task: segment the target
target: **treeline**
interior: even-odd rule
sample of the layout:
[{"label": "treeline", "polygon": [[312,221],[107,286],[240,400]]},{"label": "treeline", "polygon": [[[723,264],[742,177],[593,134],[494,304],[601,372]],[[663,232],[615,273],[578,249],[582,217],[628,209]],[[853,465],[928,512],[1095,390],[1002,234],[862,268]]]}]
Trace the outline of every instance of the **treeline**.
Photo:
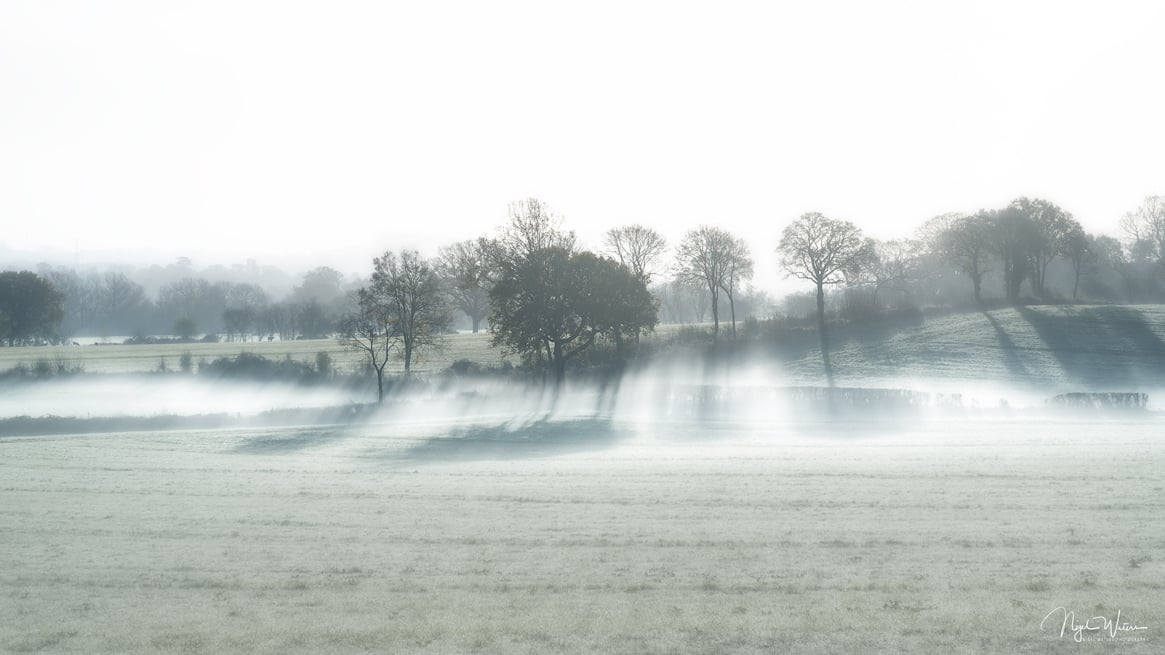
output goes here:
[{"label": "treeline", "polygon": [[[15,343],[67,341],[75,336],[129,336],[145,342],[148,335],[172,335],[179,340],[209,339],[246,340],[258,338],[321,338],[334,334],[339,317],[351,308],[348,296],[353,285],[342,274],[326,266],[309,271],[284,297],[277,299],[258,282],[212,281],[188,270],[189,275],[165,282],[151,295],[143,285],[120,271],[80,274],[70,268],[42,266],[37,276],[48,288],[32,293],[44,296],[57,309],[26,326],[14,327],[6,336]],[[30,314],[30,295],[4,294],[0,289],[0,298],[9,297],[13,316]],[[15,273],[0,274],[11,278]]]},{"label": "treeline", "polygon": [[[624,267],[650,290],[658,320],[676,323],[712,323],[717,336],[723,321],[732,333],[742,317],[859,317],[890,309],[927,306],[966,306],[1027,301],[1165,302],[1165,197],[1151,196],[1121,218],[1119,236],[1087,233],[1069,211],[1043,199],[1019,198],[1007,206],[965,214],[943,214],[918,226],[909,238],[882,241],[868,238],[854,224],[810,212],[787,225],[779,244],[752,244],[715,226],[701,226],[687,232],[678,244],[669,244],[656,230],[636,224],[610,229],[595,253]],[[118,271],[81,274],[66,268],[42,266],[35,276],[53,291],[20,290],[31,282],[8,272],[0,289],[0,336],[7,345],[58,340],[77,335],[171,334],[187,340],[206,334],[232,339],[321,337],[337,333],[359,310],[361,281],[346,280],[334,269],[317,268],[296,281],[274,269],[255,266],[195,272],[187,260],[149,270],[144,284]],[[442,309],[427,323],[429,331],[446,330],[459,323],[476,331],[488,326],[499,305],[491,293],[517,260],[514,254],[560,247],[574,254],[585,252],[546,204],[533,198],[511,204],[507,222],[491,234],[446,245],[430,260],[411,250],[393,254],[399,268],[429,285],[426,295],[440,295]],[[754,248],[777,248],[785,274],[809,281],[812,290],[776,299],[752,286]],[[35,308],[28,298],[47,293],[47,303]],[[375,282],[363,285],[369,292],[379,286]],[[231,275],[235,280],[210,278]]]}]

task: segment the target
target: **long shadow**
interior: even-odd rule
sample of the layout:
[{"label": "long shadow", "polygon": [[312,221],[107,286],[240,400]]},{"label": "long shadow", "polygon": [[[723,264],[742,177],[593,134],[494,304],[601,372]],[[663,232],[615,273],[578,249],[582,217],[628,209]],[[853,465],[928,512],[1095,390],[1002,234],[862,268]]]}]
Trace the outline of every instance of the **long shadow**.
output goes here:
[{"label": "long shadow", "polygon": [[1127,307],[1088,308],[1080,311],[1062,307],[1052,314],[1020,306],[1017,311],[1032,327],[1069,379],[1090,387],[1124,385],[1146,379],[1158,378],[1165,369],[1165,342],[1151,329],[1142,311]]},{"label": "long shadow", "polygon": [[351,429],[343,427],[333,427],[319,428],[305,427],[292,430],[282,429],[269,433],[260,433],[246,439],[233,449],[234,453],[281,455],[295,453],[309,448],[327,445],[343,440],[351,435]]},{"label": "long shadow", "polygon": [[542,420],[512,428],[505,424],[479,425],[457,428],[445,435],[426,439],[404,450],[384,453],[385,458],[395,460],[446,461],[502,460],[544,457],[606,449],[630,437],[631,432],[614,426],[608,418],[584,418],[571,420]]},{"label": "long shadow", "polygon": [[982,314],[991,324],[996,334],[996,338],[1003,354],[1004,363],[1011,375],[1026,380],[1030,377],[1030,373],[1018,355],[1017,346],[998,321],[987,311],[983,309]]}]

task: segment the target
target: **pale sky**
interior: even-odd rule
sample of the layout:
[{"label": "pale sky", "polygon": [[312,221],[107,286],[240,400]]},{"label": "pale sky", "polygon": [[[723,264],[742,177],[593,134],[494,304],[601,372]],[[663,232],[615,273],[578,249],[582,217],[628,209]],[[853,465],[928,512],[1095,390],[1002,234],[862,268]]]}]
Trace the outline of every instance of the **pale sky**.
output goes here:
[{"label": "pale sky", "polygon": [[875,237],[900,237],[934,214],[1002,206],[1018,195],[1045,197],[1072,212],[1088,230],[1117,234],[1117,219],[1148,195],[1165,194],[1164,2],[705,2],[61,2],[5,0],[0,6],[0,251],[60,252],[81,262],[116,258],[163,265],[184,254],[199,264],[240,262],[249,257],[295,270],[325,264],[347,272],[367,271],[373,254],[407,246],[433,255],[439,245],[493,231],[511,200],[534,196],[550,204],[591,248],[607,228],[638,222],[656,227],[675,242],[685,230],[712,222],[748,238],[757,261],[758,285],[769,287],[781,279],[774,252],[782,227],[808,210],[852,221]]}]

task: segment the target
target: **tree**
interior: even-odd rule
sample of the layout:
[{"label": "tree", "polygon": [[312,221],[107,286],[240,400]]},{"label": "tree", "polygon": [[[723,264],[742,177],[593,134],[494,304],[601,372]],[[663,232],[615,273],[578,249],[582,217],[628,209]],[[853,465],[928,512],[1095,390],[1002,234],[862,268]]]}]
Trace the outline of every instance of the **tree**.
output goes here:
[{"label": "tree", "polygon": [[1096,256],[1093,250],[1094,238],[1090,235],[1086,234],[1079,224],[1075,223],[1064,238],[1064,253],[1071,263],[1073,271],[1073,285],[1072,300],[1076,300],[1081,276],[1087,268],[1096,262]]},{"label": "tree", "polygon": [[720,228],[705,225],[686,233],[679,246],[677,254],[676,271],[677,278],[692,284],[698,284],[707,290],[710,297],[714,324],[713,339],[718,338],[719,326],[719,293],[727,285],[734,251],[736,247],[735,239],[726,231]]},{"label": "tree", "polygon": [[1160,263],[1165,263],[1165,196],[1150,196],[1145,198],[1141,205],[1124,216],[1121,221],[1121,228],[1132,243],[1141,242],[1148,244],[1148,252],[1152,259]]},{"label": "tree", "polygon": [[824,298],[824,285],[844,282],[847,270],[853,270],[864,253],[863,248],[864,244],[860,230],[853,223],[827,218],[818,212],[804,214],[796,221],[785,228],[778,249],[781,256],[781,265],[789,275],[812,282],[816,288],[816,298],[819,333],[825,335]]},{"label": "tree", "polygon": [[410,373],[413,359],[421,350],[439,345],[451,322],[446,302],[446,293],[433,265],[421,258],[416,250],[402,250],[399,255],[389,251],[374,260],[374,270],[368,290],[374,301],[382,305],[387,313],[391,337],[400,341],[406,376]]},{"label": "tree", "polygon": [[440,249],[438,269],[444,281],[450,297],[456,307],[470,318],[473,333],[478,333],[481,321],[489,314],[489,291],[493,281],[492,268],[496,243],[482,237],[475,240],[462,241]]},{"label": "tree", "polygon": [[1014,206],[1010,206],[1004,209],[991,212],[991,246],[1002,267],[1005,299],[1013,304],[1018,301],[1021,285],[1032,271],[1032,259],[1033,244],[1039,239],[1037,229],[1031,218],[1020,209]]},{"label": "tree", "polygon": [[64,297],[50,282],[29,271],[15,272],[9,271],[0,273],[0,340],[10,347],[34,343],[39,339],[53,340],[57,329],[64,315],[63,305]]},{"label": "tree", "polygon": [[975,303],[982,304],[981,289],[982,279],[990,270],[988,266],[992,251],[993,214],[985,209],[972,216],[955,216],[937,233],[937,237],[932,246],[939,254],[942,259],[951,263],[972,281]]},{"label": "tree", "polygon": [[397,343],[393,336],[393,329],[389,308],[383,304],[366,288],[361,288],[356,292],[357,298],[356,311],[346,315],[341,319],[339,342],[364,355],[377,377],[378,403],[383,402],[384,394],[384,371],[391,352]]},{"label": "tree", "polygon": [[1019,211],[1026,218],[1029,225],[1028,242],[1027,246],[1033,290],[1038,297],[1046,296],[1045,282],[1047,269],[1051,261],[1057,256],[1065,254],[1067,244],[1066,240],[1074,227],[1079,225],[1070,214],[1051,202],[1041,199],[1031,199],[1022,197],[1013,201],[1009,207]]},{"label": "tree", "polygon": [[741,282],[751,279],[753,275],[753,262],[749,254],[748,244],[743,239],[732,238],[726,254],[727,262],[727,271],[720,286],[729,302],[733,338],[737,337],[736,324],[736,297]]},{"label": "tree", "polygon": [[[576,241],[573,231],[565,231],[562,226],[563,219],[552,212],[546,204],[534,197],[524,200],[512,202],[508,208],[508,223],[501,229],[498,241],[498,254],[512,261],[555,247],[571,251],[575,251]],[[500,262],[496,268],[501,269]]]},{"label": "tree", "polygon": [[896,287],[905,290],[905,285],[915,278],[918,268],[920,245],[916,242],[908,239],[890,240],[885,241],[868,238],[864,242],[861,255],[855,259],[855,271],[847,274],[860,283],[869,285],[873,290],[871,302],[877,308],[878,295],[881,290]]},{"label": "tree", "polygon": [[490,293],[494,345],[533,361],[544,362],[553,370],[556,389],[563,383],[567,363],[592,346],[600,337],[615,338],[635,335],[654,328],[657,320],[657,307],[643,282],[621,264],[588,252],[574,253],[559,245],[536,251],[508,266]]},{"label": "tree", "polygon": [[604,236],[604,243],[606,254],[628,267],[637,278],[643,280],[645,284],[649,283],[655,265],[666,250],[666,239],[653,229],[637,224],[610,229]]}]

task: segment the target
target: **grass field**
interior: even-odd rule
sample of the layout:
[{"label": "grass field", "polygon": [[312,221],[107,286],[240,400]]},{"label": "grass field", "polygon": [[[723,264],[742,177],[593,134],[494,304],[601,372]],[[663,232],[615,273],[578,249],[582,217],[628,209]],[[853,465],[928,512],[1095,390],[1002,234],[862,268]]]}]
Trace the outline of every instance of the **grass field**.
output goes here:
[{"label": "grass field", "polygon": [[[120,434],[0,440],[0,651],[18,653],[351,653],[364,652],[503,653],[873,652],[944,653],[1162,652],[1165,644],[1165,453],[1157,418],[1098,422],[1063,421],[755,426],[659,423],[646,429],[583,418],[514,430],[436,422],[372,424],[364,427]],[[1124,641],[1078,644],[1061,634],[1061,618],[1039,625],[1058,606],[1074,611],[1079,622],[1098,615],[1148,629],[1118,634]]]},{"label": "grass field", "polygon": [[[902,319],[860,321],[833,328],[830,358],[837,383],[858,386],[891,383],[907,387],[946,382],[956,387],[998,380],[1012,385],[1064,390],[1163,388],[1165,377],[1165,305],[1083,306],[1035,306]],[[38,360],[81,368],[90,373],[157,371],[161,362],[175,369],[183,352],[190,352],[196,362],[250,351],[276,360],[286,357],[313,363],[318,352],[329,352],[342,372],[358,369],[361,357],[333,340],[306,341],[112,346],[0,348],[0,372],[18,365],[33,367]],[[756,349],[756,358],[776,358],[783,379],[796,384],[818,384],[824,379],[821,354],[815,334],[803,333],[797,339],[773,340]],[[426,354],[413,367],[421,371],[441,371],[460,358],[488,366],[496,366],[505,361],[501,351],[490,347],[488,333],[450,335],[443,350]],[[647,343],[668,341],[686,326],[666,325],[645,339]],[[388,369],[399,372],[404,365],[394,358]]]},{"label": "grass field", "polygon": [[[242,352],[254,353],[272,359],[290,358],[314,364],[317,353],[326,352],[332,357],[339,370],[347,372],[358,368],[363,361],[359,353],[347,348],[334,339],[317,340],[232,342],[145,345],[55,346],[12,348],[0,348],[0,372],[20,365],[32,367],[42,360],[54,365],[60,363],[69,368],[79,368],[91,373],[125,373],[157,371],[163,361],[169,369],[177,369],[182,353],[190,353],[196,365],[200,361],[210,361],[220,357],[233,357]],[[423,354],[413,366],[419,370],[442,370],[458,359],[468,359],[486,365],[499,365],[504,359],[499,351],[489,347],[489,335],[483,333],[449,335],[442,350]],[[403,361],[393,358],[387,370],[403,371]]]},{"label": "grass field", "polygon": [[[0,436],[0,653],[551,653],[828,652],[959,653],[1164,652],[1165,629],[1165,420],[1159,411],[1094,418],[1012,410],[878,412],[828,420],[784,406],[773,388],[821,381],[822,355],[804,334],[756,350],[757,365],[718,370],[680,357],[608,386],[577,385],[546,414],[546,398],[505,382],[468,380],[438,394],[402,395],[366,422],[343,425],[126,432],[38,437]],[[1040,307],[841,326],[835,330],[832,361],[839,383],[915,389],[1023,386],[1039,400],[1064,389],[1159,390],[1165,365],[1165,308]],[[85,376],[20,385],[6,412],[153,413],[155,390],[170,413],[180,401],[199,411],[241,412],[346,402],[347,395],[308,397],[303,389],[146,376],[93,381]],[[76,347],[62,350],[92,372],[149,370],[189,348],[196,360],[249,352],[311,361],[321,349],[343,357],[335,341],[191,346]],[[488,364],[487,335],[458,335],[432,369],[462,357]],[[1073,630],[1063,624],[1066,613],[1090,628],[1119,617],[1127,631]],[[0,369],[32,357],[51,349],[0,349]]]}]

